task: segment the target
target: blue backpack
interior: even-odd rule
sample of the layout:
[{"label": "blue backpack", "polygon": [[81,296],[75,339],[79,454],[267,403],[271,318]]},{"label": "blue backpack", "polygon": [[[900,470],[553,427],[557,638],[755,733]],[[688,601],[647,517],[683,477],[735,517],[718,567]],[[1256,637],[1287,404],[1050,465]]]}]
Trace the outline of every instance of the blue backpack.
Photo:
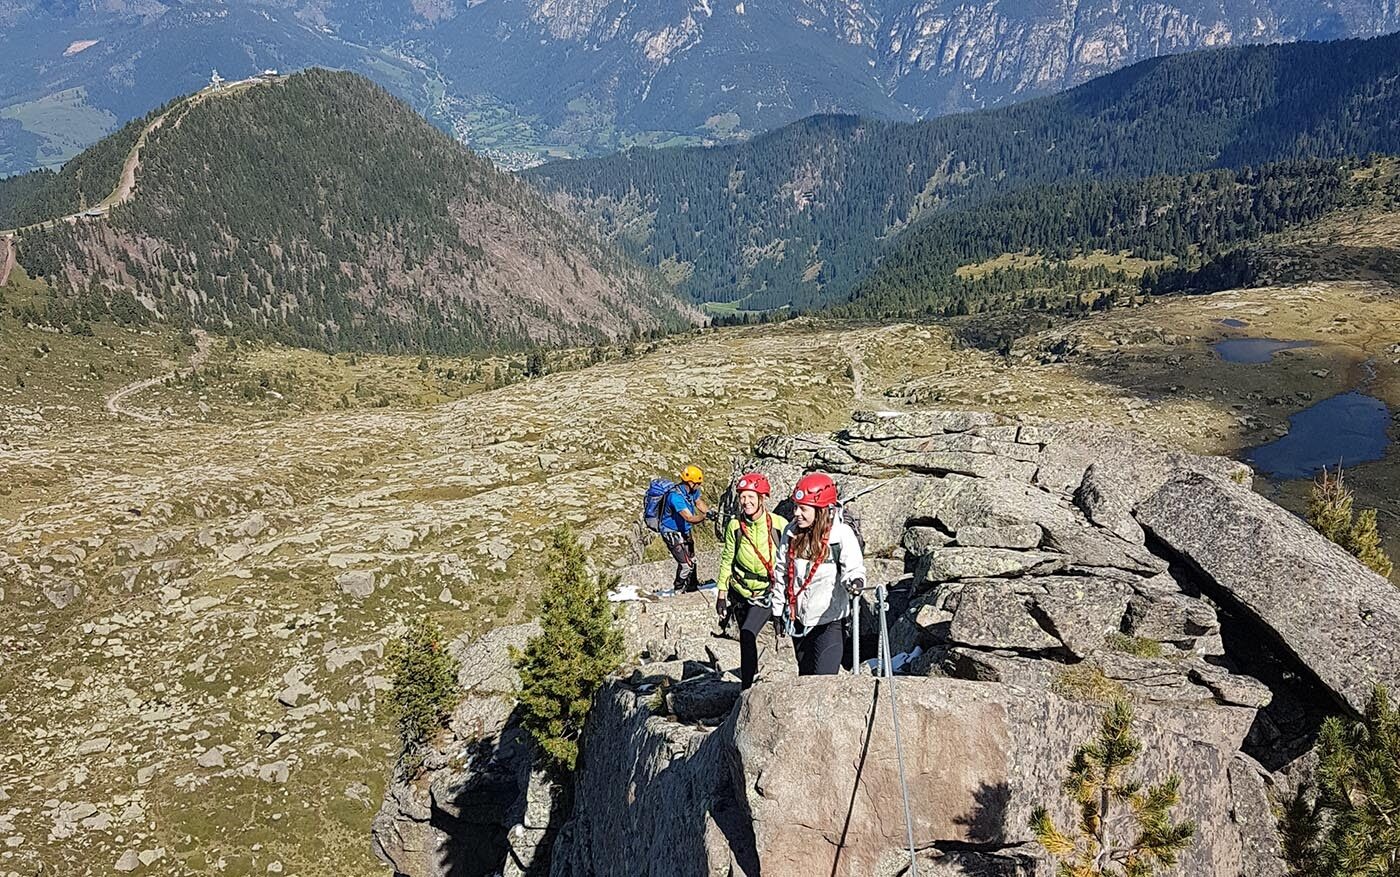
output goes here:
[{"label": "blue backpack", "polygon": [[644,522],[649,529],[655,532],[660,532],[660,520],[664,502],[670,493],[680,486],[674,482],[663,478],[654,478],[650,483],[645,494],[643,509]]}]

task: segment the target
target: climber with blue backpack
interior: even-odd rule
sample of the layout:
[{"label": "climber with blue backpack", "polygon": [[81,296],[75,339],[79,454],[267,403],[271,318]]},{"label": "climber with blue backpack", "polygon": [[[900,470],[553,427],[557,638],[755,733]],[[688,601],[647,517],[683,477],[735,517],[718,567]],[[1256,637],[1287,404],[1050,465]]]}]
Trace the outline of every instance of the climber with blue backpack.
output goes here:
[{"label": "climber with blue backpack", "polygon": [[758,667],[758,635],[771,616],[769,607],[770,595],[777,567],[777,548],[788,521],[765,508],[772,489],[769,480],[763,473],[751,472],[741,476],[734,486],[739,513],[726,524],[717,580],[716,611],[723,625],[731,616],[738,620],[740,628],[740,677],[743,690],[752,686]]},{"label": "climber with blue backpack", "polygon": [[775,586],[772,590],[771,614],[781,622],[787,634],[793,638],[799,675],[835,675],[841,667],[845,621],[852,615],[853,596],[864,589],[866,572],[862,545],[857,530],[843,520],[836,484],[825,473],[811,473],[798,480],[791,497],[794,504],[793,520],[784,531],[778,547]]},{"label": "climber with blue backpack", "polygon": [[677,571],[673,587],[676,592],[698,590],[699,586],[695,560],[695,549],[692,526],[704,522],[711,512],[701,495],[704,474],[698,466],[688,464],[682,472],[678,484],[664,479],[654,479],[649,486],[644,503],[644,519],[649,528],[659,533],[677,564]]}]

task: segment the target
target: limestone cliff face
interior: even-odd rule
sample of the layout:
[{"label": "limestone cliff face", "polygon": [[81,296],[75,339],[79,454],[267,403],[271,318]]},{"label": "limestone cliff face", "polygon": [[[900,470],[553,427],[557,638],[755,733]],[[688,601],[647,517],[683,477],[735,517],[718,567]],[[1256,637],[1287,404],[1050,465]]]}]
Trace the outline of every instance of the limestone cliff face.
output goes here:
[{"label": "limestone cliff face", "polygon": [[[474,761],[441,759],[426,782],[395,781],[375,826],[380,852],[413,877],[444,874],[695,875],[894,877],[908,865],[890,704],[898,706],[920,874],[1046,877],[1054,872],[1028,830],[1031,808],[1044,803],[1065,823],[1075,818],[1060,786],[1074,748],[1092,736],[1107,699],[1131,701],[1145,749],[1135,777],[1149,782],[1178,773],[1184,794],[1176,815],[1200,826],[1177,873],[1215,877],[1282,877],[1274,808],[1307,772],[1308,754],[1323,716],[1355,711],[1371,684],[1400,685],[1400,592],[1284,510],[1251,491],[1243,464],[1168,451],[1133,435],[1092,425],[1015,422],[990,414],[931,411],[888,416],[866,414],[841,433],[766,438],[735,470],[760,469],[783,496],[806,470],[831,471],[863,524],[870,581],[887,587],[890,649],[911,656],[893,681],[864,673],[797,679],[789,642],[764,637],[759,680],[749,692],[739,691],[737,645],[715,631],[710,597],[699,594],[629,603],[622,617],[633,662],[600,692],[589,720],[569,807],[532,776],[528,747],[509,748],[514,726],[499,708]],[[665,564],[624,569],[623,582],[643,589],[666,580]],[[862,614],[862,659],[875,657],[878,614],[868,601]],[[451,814],[467,810],[490,817],[453,824]],[[434,855],[404,855],[403,837]]]},{"label": "limestone cliff face", "polygon": [[1032,4],[1005,2],[969,4],[940,0],[923,0],[894,11],[884,23],[877,48],[895,93],[914,106],[936,110],[933,101],[941,90],[951,106],[981,106],[1025,94],[1063,89],[1134,62],[1159,55],[1232,45],[1382,34],[1400,27],[1400,14],[1394,5],[1339,2],[1309,4],[1255,0],[1232,4],[1205,2],[1108,2],[1104,0],[1069,0]]},{"label": "limestone cliff face", "polygon": [[[796,74],[795,60],[781,57],[798,43],[808,42],[822,54],[858,53],[866,68],[864,76],[915,117],[989,105],[1026,95],[1062,89],[1135,62],[1160,55],[1241,44],[1378,35],[1400,28],[1400,8],[1392,1],[1332,0],[1320,3],[1285,0],[1126,2],[1119,0],[1058,0],[1046,3],[1010,2],[969,3],[945,0],[791,0],[759,10],[738,2],[690,2],[642,3],[637,0],[533,0],[531,19],[554,39],[578,43],[595,52],[626,51],[639,74],[653,76],[662,67],[718,56],[741,60],[748,48],[734,42],[739,33],[755,40],[773,64]],[[788,92],[765,101],[773,109],[802,104],[809,83],[791,74],[766,87]],[[887,108],[845,104],[834,108],[863,113],[879,112]]]}]

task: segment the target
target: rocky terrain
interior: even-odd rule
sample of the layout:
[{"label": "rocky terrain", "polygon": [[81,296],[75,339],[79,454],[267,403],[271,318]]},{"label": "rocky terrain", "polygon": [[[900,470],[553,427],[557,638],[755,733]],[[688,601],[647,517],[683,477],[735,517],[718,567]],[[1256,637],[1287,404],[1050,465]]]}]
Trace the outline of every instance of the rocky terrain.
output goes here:
[{"label": "rocky terrain", "polygon": [[[914,654],[895,684],[858,675],[793,680],[791,657],[773,649],[755,689],[740,696],[735,643],[717,636],[707,597],[647,598],[625,609],[630,664],[598,696],[585,734],[572,805],[554,804],[509,711],[513,680],[503,646],[529,637],[530,628],[503,628],[456,644],[467,695],[426,778],[392,783],[374,825],[375,849],[403,875],[504,874],[895,875],[907,867],[887,698],[898,703],[920,873],[942,875],[1049,875],[1052,871],[1029,834],[1029,811],[1040,802],[1069,822],[1071,806],[1058,792],[1073,748],[1091,736],[1105,701],[1121,697],[1134,703],[1145,750],[1138,769],[1151,781],[1171,771],[1182,776],[1181,814],[1200,826],[1176,873],[1238,876],[1283,874],[1274,810],[1307,770],[1307,751],[1325,714],[1358,711],[1373,685],[1400,682],[1400,592],[1292,515],[1250,490],[1249,468],[1233,461],[1172,451],[1122,430],[966,411],[929,411],[861,414],[842,432],[765,438],[742,467],[765,470],[781,494],[809,469],[830,470],[862,518],[873,582],[889,587],[891,651]],[[625,570],[623,581],[645,586],[663,565]],[[875,655],[874,637],[866,638],[862,658]],[[864,631],[877,620],[867,601]]]},{"label": "rocky terrain", "polygon": [[[932,335],[912,328],[841,335],[808,331],[711,334],[664,343],[654,352],[418,409],[390,394],[348,411],[313,383],[325,354],[266,352],[250,366],[218,340],[200,382],[163,387],[125,400],[125,408],[149,412],[151,422],[110,419],[83,356],[116,373],[128,351],[103,361],[71,340],[18,329],[34,345],[6,362],[26,378],[5,388],[0,449],[0,604],[12,621],[0,634],[0,874],[136,872],[170,874],[376,874],[363,834],[382,787],[393,723],[379,713],[382,647],[406,618],[427,613],[452,630],[479,632],[535,614],[538,552],[550,528],[572,521],[600,556],[630,557],[639,483],[692,459],[722,473],[731,451],[773,431],[832,425],[850,411],[852,367],[873,391],[887,379],[860,360]],[[388,391],[395,377],[341,356],[338,367]],[[257,404],[226,390],[260,374],[277,377]],[[162,347],[139,335],[129,354],[160,374]],[[430,385],[443,379],[408,360],[402,370]],[[285,376],[293,361],[301,375],[289,388]],[[298,411],[326,394],[324,410]]]},{"label": "rocky terrain", "polygon": [[[1374,281],[1312,284],[1155,301],[1026,335],[1008,358],[959,344],[959,326],[842,327],[811,321],[679,336],[599,364],[490,390],[482,375],[505,370],[502,361],[351,355],[232,343],[217,335],[197,376],[130,396],[122,406],[156,421],[113,420],[103,401],[122,387],[185,367],[195,348],[164,328],[137,332],[94,323],[95,337],[60,335],[0,318],[0,603],[11,622],[0,631],[0,875],[114,873],[119,860],[139,874],[234,874],[381,875],[366,838],[395,751],[391,722],[377,708],[385,682],[379,651],[406,618],[425,613],[474,644],[485,631],[525,622],[536,613],[538,546],[559,519],[576,523],[600,563],[632,564],[634,511],[643,480],[694,456],[722,483],[735,454],[767,435],[840,429],[854,409],[956,409],[1130,428],[1168,446],[1228,456],[1276,435],[1299,409],[1373,376],[1368,390],[1397,407],[1397,318],[1389,287]],[[733,646],[709,637],[709,605],[651,604],[632,635],[632,652],[671,653],[652,623],[662,610],[721,654]],[[1377,506],[1394,554],[1396,478],[1393,455],[1347,472],[1363,506]],[[1223,362],[1207,345],[1241,335],[1317,341],[1258,365]],[[1307,482],[1255,486],[1295,510]],[[980,661],[1006,663],[975,640],[958,646]],[[636,583],[669,575],[664,565],[639,568]],[[21,300],[12,279],[5,304]]]}]

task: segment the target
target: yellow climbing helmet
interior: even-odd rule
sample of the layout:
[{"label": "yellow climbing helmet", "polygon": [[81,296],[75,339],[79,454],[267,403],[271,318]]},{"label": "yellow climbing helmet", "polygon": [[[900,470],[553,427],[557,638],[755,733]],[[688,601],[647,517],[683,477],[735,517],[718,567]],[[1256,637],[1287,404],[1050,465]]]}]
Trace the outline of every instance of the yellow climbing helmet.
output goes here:
[{"label": "yellow climbing helmet", "polygon": [[703,472],[698,466],[692,465],[688,465],[683,470],[680,477],[682,481],[693,484],[699,484],[703,483]]}]

